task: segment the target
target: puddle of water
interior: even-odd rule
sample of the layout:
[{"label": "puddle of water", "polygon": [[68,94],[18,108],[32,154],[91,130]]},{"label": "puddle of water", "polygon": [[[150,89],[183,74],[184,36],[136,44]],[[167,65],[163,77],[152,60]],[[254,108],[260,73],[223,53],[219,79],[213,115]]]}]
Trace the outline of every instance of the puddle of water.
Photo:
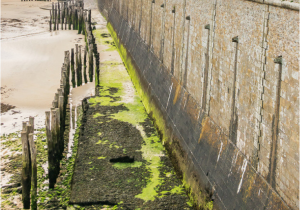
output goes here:
[{"label": "puddle of water", "polygon": [[69,97],[70,111],[70,127],[69,138],[68,149],[67,158],[71,157],[72,155],[72,148],[74,140],[74,135],[77,127],[76,123],[77,119],[77,107],[80,106],[81,106],[82,102],[83,99],[90,96],[94,96],[95,94],[95,83],[93,82],[88,82],[87,84],[83,84],[82,86],[74,88],[71,88]]},{"label": "puddle of water", "polygon": [[76,126],[74,122],[75,120],[76,122],[76,114],[75,114],[77,110],[77,107],[72,105],[72,103],[70,103],[70,124],[69,141],[68,146],[67,159],[69,159],[72,155],[72,147],[74,142],[73,138],[74,140],[74,135],[76,130]]},{"label": "puddle of water", "polygon": [[93,96],[95,95],[95,83],[93,82],[89,82],[89,83],[82,85],[84,86],[77,87],[71,90],[71,95],[70,97],[72,101],[72,105],[74,106],[78,106],[81,105],[81,101],[86,97]]}]

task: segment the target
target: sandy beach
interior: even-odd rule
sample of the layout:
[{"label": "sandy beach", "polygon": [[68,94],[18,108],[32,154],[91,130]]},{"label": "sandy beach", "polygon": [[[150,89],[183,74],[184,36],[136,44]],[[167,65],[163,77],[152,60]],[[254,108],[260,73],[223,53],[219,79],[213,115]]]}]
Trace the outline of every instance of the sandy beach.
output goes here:
[{"label": "sandy beach", "polygon": [[39,128],[44,126],[44,119],[45,111],[49,110],[55,93],[59,87],[61,67],[64,60],[64,51],[75,48],[75,44],[84,45],[84,35],[78,35],[76,31],[72,30],[49,32],[49,11],[41,8],[50,7],[51,2],[29,1],[31,2],[11,1],[5,0],[1,2],[2,6],[1,11],[2,25],[1,40],[2,44],[1,51],[1,103],[10,105],[16,107],[1,114],[1,134],[6,134],[14,132],[21,129],[22,121],[27,121],[29,116],[35,116],[35,127]]},{"label": "sandy beach", "polygon": [[[13,133],[22,130],[22,121],[28,121],[30,115],[35,117],[35,129],[37,129],[45,127],[45,112],[50,110],[54,96],[60,84],[61,68],[64,61],[64,51],[71,50],[71,48],[75,48],[75,44],[84,45],[84,36],[76,33],[78,31],[68,30],[49,32],[49,10],[43,9],[51,6],[52,2],[32,1],[27,2],[2,0],[1,3],[1,105],[1,135]],[[1,138],[0,144],[1,162],[0,166],[1,174],[1,187],[9,182],[14,174],[7,168],[12,158],[19,157],[22,152],[13,150],[16,148],[6,148],[2,145],[7,141]],[[90,83],[80,87],[78,93],[84,97],[94,94],[94,83]],[[16,195],[11,201],[17,209],[22,207],[21,199],[20,195]],[[83,98],[76,97],[76,104]],[[12,138],[17,142],[16,138]],[[77,94],[73,93],[74,97]]]}]

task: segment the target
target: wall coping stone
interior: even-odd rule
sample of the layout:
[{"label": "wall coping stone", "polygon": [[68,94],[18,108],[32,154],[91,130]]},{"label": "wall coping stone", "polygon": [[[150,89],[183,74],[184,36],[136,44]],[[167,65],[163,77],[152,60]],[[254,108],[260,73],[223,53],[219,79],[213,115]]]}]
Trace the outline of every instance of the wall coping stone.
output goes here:
[{"label": "wall coping stone", "polygon": [[268,5],[280,7],[293,10],[299,11],[300,9],[300,4],[298,3],[285,1],[277,0],[248,0],[246,1],[258,2],[256,3],[266,4]]}]

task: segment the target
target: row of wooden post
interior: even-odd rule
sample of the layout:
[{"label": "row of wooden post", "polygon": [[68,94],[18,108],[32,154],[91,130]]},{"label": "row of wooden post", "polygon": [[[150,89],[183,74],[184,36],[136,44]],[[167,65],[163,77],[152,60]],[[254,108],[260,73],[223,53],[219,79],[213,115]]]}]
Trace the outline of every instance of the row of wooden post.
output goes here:
[{"label": "row of wooden post", "polygon": [[37,163],[36,159],[37,155],[37,149],[35,145],[33,136],[34,134],[34,118],[30,117],[28,122],[23,122],[23,128],[21,133],[22,149],[22,194],[23,208],[26,209],[30,209],[30,205],[32,210],[36,210],[37,208]]},{"label": "row of wooden post", "polygon": [[[33,0],[36,1],[52,1],[50,0]],[[32,0],[20,0],[23,1],[34,1]]]},{"label": "row of wooden post", "polygon": [[78,34],[84,34],[84,28],[85,17],[91,14],[91,10],[84,10],[84,2],[82,1],[64,1],[66,2],[62,2],[52,3],[52,8],[50,11],[50,16],[49,27],[50,31],[55,30],[63,29],[67,30],[67,27],[70,31],[71,29],[75,30],[78,30]]},{"label": "row of wooden post", "polygon": [[[81,34],[85,35],[86,46],[84,49],[84,54],[83,65],[82,64],[81,51],[80,46],[78,54],[78,45],[76,45],[75,60],[74,57],[74,49],[71,50],[71,69],[72,77],[71,75],[72,87],[74,88],[83,84],[83,78],[85,84],[89,81],[93,83],[94,71],[96,75],[96,86],[99,86],[99,81],[100,61],[99,54],[97,51],[97,47],[92,31],[91,10],[85,10],[83,1],[66,1],[68,2],[56,3],[52,3],[52,10],[50,10],[49,30],[59,30],[59,23],[61,26],[61,30],[63,30],[63,25],[65,25],[65,29],[67,29],[67,23],[69,29],[78,30],[78,34],[83,33]],[[88,77],[87,74],[87,56],[88,58]],[[83,66],[84,70],[82,80],[82,66]],[[95,71],[93,70],[95,65]]]},{"label": "row of wooden post", "polygon": [[70,90],[69,78],[70,72],[70,55],[69,51],[65,51],[65,56],[63,65],[61,70],[61,74],[60,87],[55,94],[54,101],[53,99],[51,111],[46,111],[46,130],[48,149],[48,162],[49,188],[54,188],[55,183],[60,171],[60,160],[62,159],[62,155],[65,147],[64,142],[65,122],[67,105],[68,103],[68,97]]},{"label": "row of wooden post", "polygon": [[[46,129],[48,152],[48,164],[49,188],[54,188],[60,169],[60,164],[65,146],[64,141],[65,122],[68,99],[70,91],[70,75],[71,73],[72,85],[75,88],[77,79],[77,86],[81,86],[83,82],[82,79],[82,66],[81,47],[76,46],[76,58],[74,61],[74,49],[71,49],[71,53],[65,50],[65,56],[63,65],[61,71],[60,87],[55,95],[52,105],[51,111],[46,111]],[[78,0],[76,1],[68,1],[56,4],[52,4],[52,9],[50,12],[50,31],[53,23],[53,30],[58,30],[61,23],[61,30],[64,23],[67,30],[67,23],[70,30],[73,24],[73,29],[78,30],[79,35],[81,33],[85,35],[86,45],[84,49],[83,66],[84,70],[83,75],[84,83],[93,82],[94,72],[94,59],[95,61],[95,77],[96,87],[99,86],[100,60],[95,39],[92,32],[91,21],[91,11],[84,10],[84,6],[83,1]],[[36,162],[37,150],[33,140],[34,126],[34,118],[30,117],[28,123],[23,121],[23,129],[21,134],[23,153],[22,158],[23,162],[22,167],[22,197],[24,209],[29,209],[31,203],[31,209],[37,209],[37,166]],[[88,58],[88,77],[87,74],[87,56]],[[75,80],[75,73],[77,77]]]},{"label": "row of wooden post", "polygon": [[[92,30],[91,13],[90,9],[87,17],[86,15],[84,19],[85,37],[86,43],[88,51],[89,65],[88,71],[89,75],[90,82],[94,81],[93,80],[94,76],[93,74],[95,73],[95,80],[96,86],[97,88],[100,84],[99,78],[100,70],[100,54],[98,53],[97,46],[94,35],[93,36]],[[94,69],[94,59],[95,61],[95,72]]]}]

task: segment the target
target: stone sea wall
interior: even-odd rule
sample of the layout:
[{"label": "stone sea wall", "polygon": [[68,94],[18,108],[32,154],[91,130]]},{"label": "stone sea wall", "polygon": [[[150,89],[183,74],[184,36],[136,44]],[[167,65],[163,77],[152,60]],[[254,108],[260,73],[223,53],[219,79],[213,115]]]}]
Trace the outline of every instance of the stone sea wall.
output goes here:
[{"label": "stone sea wall", "polygon": [[108,21],[108,26],[113,33],[121,55],[148,112],[153,117],[172,156],[197,202],[201,202],[201,192],[206,192],[214,201],[214,207],[223,209],[299,209],[299,203],[299,38],[299,3],[277,1],[219,0],[98,0],[98,8]]}]

